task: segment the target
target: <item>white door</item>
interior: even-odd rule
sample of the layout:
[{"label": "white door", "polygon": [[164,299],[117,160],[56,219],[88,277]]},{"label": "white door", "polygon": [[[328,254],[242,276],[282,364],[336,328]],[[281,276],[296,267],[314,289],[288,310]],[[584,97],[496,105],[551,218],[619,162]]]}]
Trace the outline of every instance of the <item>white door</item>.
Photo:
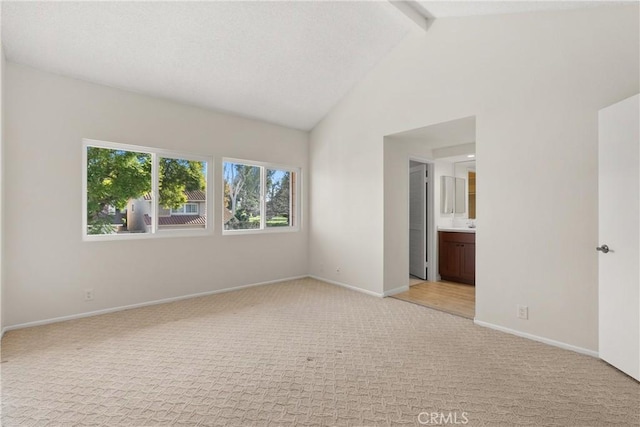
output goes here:
[{"label": "white door", "polygon": [[599,305],[599,356],[607,362],[640,381],[640,172],[640,94],[603,109],[599,113]]},{"label": "white door", "polygon": [[426,170],[426,164],[410,167],[409,221],[410,267],[410,274],[426,281],[426,194],[426,186],[425,182]]}]

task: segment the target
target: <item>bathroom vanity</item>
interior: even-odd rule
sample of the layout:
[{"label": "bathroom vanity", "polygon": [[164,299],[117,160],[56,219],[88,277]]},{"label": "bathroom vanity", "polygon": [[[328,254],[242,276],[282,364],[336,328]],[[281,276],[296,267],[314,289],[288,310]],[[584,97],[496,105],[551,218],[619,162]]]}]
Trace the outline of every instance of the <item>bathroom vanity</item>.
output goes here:
[{"label": "bathroom vanity", "polygon": [[442,280],[444,280],[475,285],[475,229],[466,228],[438,228],[439,246],[439,273]]}]

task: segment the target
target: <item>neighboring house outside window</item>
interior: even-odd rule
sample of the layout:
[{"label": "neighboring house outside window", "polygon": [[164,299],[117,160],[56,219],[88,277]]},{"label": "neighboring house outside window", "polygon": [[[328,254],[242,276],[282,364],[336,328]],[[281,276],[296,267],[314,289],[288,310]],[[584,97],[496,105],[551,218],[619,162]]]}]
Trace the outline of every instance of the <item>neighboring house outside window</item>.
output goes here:
[{"label": "neighboring house outside window", "polygon": [[175,209],[171,209],[171,214],[174,215],[179,215],[198,214],[199,210],[199,204],[197,203],[189,203],[189,202]]},{"label": "neighboring house outside window", "polygon": [[[160,207],[158,214],[158,229],[204,229],[206,226],[206,192],[199,190],[194,191],[185,191],[184,193],[188,202],[177,209],[167,209]],[[148,194],[141,198],[129,200],[130,209],[128,210],[127,221],[130,232],[147,232],[151,229],[152,221],[150,213],[152,200]]]}]

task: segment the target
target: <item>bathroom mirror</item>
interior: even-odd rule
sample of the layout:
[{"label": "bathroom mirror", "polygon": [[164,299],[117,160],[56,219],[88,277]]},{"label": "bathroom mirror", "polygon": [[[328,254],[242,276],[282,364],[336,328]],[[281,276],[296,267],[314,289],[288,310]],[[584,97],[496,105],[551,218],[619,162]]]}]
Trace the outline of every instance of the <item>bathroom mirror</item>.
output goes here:
[{"label": "bathroom mirror", "polygon": [[[455,213],[462,217],[470,219],[476,219],[476,164],[475,160],[455,163],[455,178],[464,180],[461,192],[456,186],[456,207]],[[457,208],[458,207],[457,203],[465,203],[464,208],[460,212]]]},{"label": "bathroom mirror", "polygon": [[465,179],[456,177],[455,180],[455,198],[454,209],[456,214],[464,214],[466,211],[466,191]]},{"label": "bathroom mirror", "polygon": [[450,176],[441,176],[441,213],[446,214],[450,214],[454,213],[455,195],[455,178]]},{"label": "bathroom mirror", "polygon": [[464,213],[466,210],[466,187],[465,180],[466,179],[448,176],[441,176],[441,213],[446,214],[453,214]]}]

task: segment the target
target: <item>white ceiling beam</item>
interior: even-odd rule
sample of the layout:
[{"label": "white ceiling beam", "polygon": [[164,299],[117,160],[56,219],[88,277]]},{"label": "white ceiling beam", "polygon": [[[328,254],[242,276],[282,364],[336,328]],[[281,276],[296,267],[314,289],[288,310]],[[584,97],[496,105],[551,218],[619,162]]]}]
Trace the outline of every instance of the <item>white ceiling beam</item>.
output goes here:
[{"label": "white ceiling beam", "polygon": [[435,18],[426,10],[418,5],[415,1],[407,0],[389,0],[389,2],[399,10],[406,17],[414,23],[417,27],[426,32]]}]

